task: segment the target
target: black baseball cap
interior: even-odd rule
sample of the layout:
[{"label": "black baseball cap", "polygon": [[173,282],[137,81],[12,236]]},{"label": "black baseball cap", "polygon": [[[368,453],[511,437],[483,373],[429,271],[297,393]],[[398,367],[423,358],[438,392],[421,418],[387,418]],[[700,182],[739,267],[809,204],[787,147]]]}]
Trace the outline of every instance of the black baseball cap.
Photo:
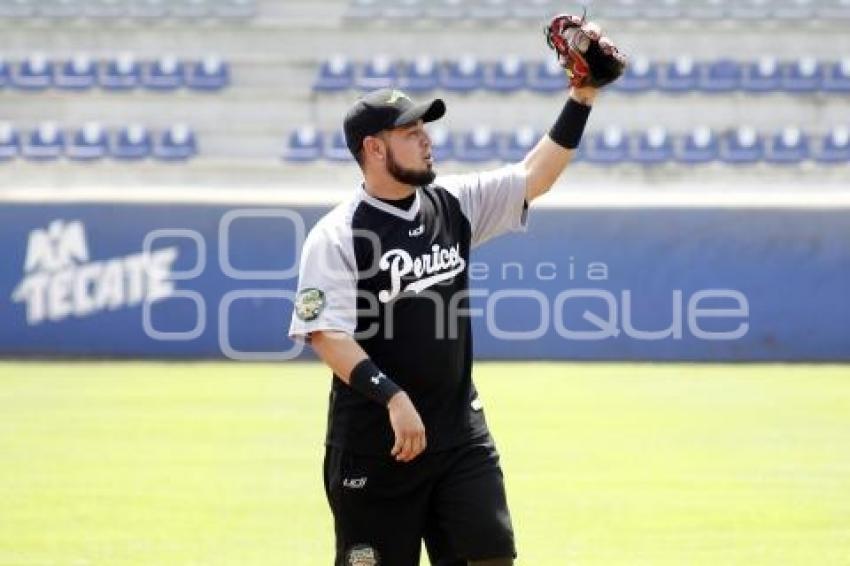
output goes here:
[{"label": "black baseball cap", "polygon": [[363,141],[367,136],[374,135],[381,131],[409,124],[421,119],[425,122],[431,122],[440,118],[445,114],[446,106],[442,99],[434,99],[428,103],[416,104],[402,91],[394,89],[385,88],[370,92],[357,100],[347,113],[344,120],[344,131],[346,143],[352,154],[356,154],[360,149]]}]

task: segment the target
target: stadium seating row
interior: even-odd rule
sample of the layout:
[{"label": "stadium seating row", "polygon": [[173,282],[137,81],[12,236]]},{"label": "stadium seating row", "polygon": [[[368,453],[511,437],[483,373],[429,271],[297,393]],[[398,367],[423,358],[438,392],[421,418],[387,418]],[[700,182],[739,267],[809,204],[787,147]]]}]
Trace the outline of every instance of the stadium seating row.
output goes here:
[{"label": "stadium seating row", "polygon": [[151,157],[166,161],[185,161],[197,155],[197,144],[194,132],[184,124],[176,124],[166,130],[155,135],[142,125],[135,124],[110,132],[97,122],[88,123],[78,130],[65,132],[52,122],[43,123],[33,130],[25,132],[18,131],[12,124],[4,122],[0,124],[0,162],[20,157],[35,161],[54,160],[63,156],[76,161],[92,161],[109,157],[120,160],[139,160]]},{"label": "stadium seating row", "polygon": [[[850,129],[839,125],[823,136],[808,135],[794,126],[766,136],[746,126],[726,132],[715,132],[704,126],[684,135],[672,135],[661,127],[654,127],[642,132],[629,133],[618,127],[609,127],[603,131],[589,134],[578,151],[577,159],[598,165],[613,165],[625,162],[652,165],[674,162],[691,165],[717,161],[728,164],[747,164],[761,162],[776,164],[797,164],[810,159],[825,164],[850,164]],[[512,132],[500,133],[483,128],[470,132],[452,133],[440,126],[431,127],[432,153],[437,161],[454,161],[470,163],[494,161],[520,161],[540,138],[540,133],[530,128],[521,128]],[[309,125],[291,132],[283,157],[289,162],[302,163],[324,159],[330,161],[350,161],[351,157],[341,132],[324,134]]]},{"label": "stadium seating row", "polygon": [[257,11],[256,0],[0,0],[0,19],[9,18],[43,18],[64,20],[82,18],[107,19],[124,18],[151,20],[157,20],[173,17],[190,21],[208,18],[220,18],[230,20],[237,20],[254,17]]},{"label": "stadium seating row", "polygon": [[[466,92],[482,89],[497,92],[511,92],[523,89],[545,93],[563,91],[566,84],[565,73],[554,58],[543,61],[525,61],[512,55],[495,62],[482,62],[470,55],[454,60],[440,62],[429,56],[422,56],[413,61],[396,62],[386,56],[379,56],[365,63],[355,63],[339,54],[321,63],[313,88],[317,92],[332,92],[351,89],[371,90],[375,88],[396,87],[412,92],[440,89],[457,92]],[[838,62],[823,62],[807,56],[793,62],[781,62],[772,57],[765,57],[757,61],[741,62],[726,59],[709,62],[699,62],[690,57],[683,56],[670,63],[654,62],[642,57],[633,58],[624,76],[611,86],[616,90],[635,93],[656,90],[666,92],[699,92],[720,93],[740,90],[752,93],[779,92],[802,93],[826,92],[831,93],[850,93],[850,56]]]},{"label": "stadium seating row", "polygon": [[219,90],[230,84],[230,67],[217,56],[208,56],[199,61],[181,61],[170,55],[151,62],[138,62],[132,54],[123,54],[114,59],[106,61],[97,61],[84,54],[78,54],[65,61],[51,61],[41,54],[33,54],[25,60],[15,64],[8,63],[0,59],[0,88],[7,86],[24,91],[39,91],[51,88],[70,90],[86,90],[98,86],[107,90],[129,90],[141,87],[151,90],[166,91],[186,87],[194,90],[207,91]]},{"label": "stadium seating row", "polygon": [[346,15],[353,20],[366,21],[428,19],[443,22],[458,22],[466,20],[496,22],[507,20],[542,20],[558,12],[580,13],[587,6],[589,15],[595,19],[626,19],[715,21],[727,19],[755,22],[775,20],[788,21],[808,19],[839,20],[850,20],[850,4],[845,0],[580,0],[566,3],[555,0],[351,0]]}]

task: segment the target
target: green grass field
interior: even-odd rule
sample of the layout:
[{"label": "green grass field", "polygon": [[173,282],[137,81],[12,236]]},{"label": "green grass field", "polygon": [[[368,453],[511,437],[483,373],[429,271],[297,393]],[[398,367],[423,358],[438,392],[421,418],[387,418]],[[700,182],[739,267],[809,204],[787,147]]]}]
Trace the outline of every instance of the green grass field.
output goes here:
[{"label": "green grass field", "polygon": [[[519,565],[850,565],[850,366],[563,364],[481,364],[475,375],[503,459],[520,553]],[[0,363],[0,565],[330,565],[331,524],[319,477],[329,375],[318,364]]]}]

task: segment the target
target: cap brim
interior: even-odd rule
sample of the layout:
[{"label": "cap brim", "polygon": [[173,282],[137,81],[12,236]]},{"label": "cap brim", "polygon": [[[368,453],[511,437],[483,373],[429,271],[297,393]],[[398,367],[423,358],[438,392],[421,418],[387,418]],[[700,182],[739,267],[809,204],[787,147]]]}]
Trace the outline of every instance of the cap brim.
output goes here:
[{"label": "cap brim", "polygon": [[442,99],[435,99],[428,103],[424,103],[413,107],[399,116],[393,125],[397,127],[409,124],[415,122],[420,119],[427,123],[440,119],[446,113],[446,105]]}]

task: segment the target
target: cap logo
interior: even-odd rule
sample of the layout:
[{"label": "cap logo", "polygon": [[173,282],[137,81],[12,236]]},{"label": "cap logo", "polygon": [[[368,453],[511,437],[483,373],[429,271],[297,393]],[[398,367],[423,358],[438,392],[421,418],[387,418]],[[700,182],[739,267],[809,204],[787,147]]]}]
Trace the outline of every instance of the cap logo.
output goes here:
[{"label": "cap logo", "polygon": [[404,99],[410,101],[409,97],[406,94],[399,90],[394,89],[391,92],[387,101],[388,104],[394,104],[400,99]]}]

